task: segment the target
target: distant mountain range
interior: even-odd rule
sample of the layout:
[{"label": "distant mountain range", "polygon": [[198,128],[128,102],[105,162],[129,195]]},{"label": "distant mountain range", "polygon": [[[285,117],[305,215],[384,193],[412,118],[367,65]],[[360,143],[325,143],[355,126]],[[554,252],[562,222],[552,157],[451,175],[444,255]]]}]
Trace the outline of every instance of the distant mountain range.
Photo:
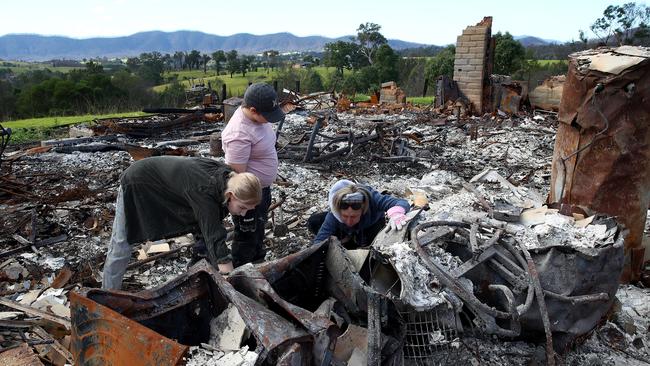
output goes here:
[{"label": "distant mountain range", "polygon": [[556,40],[544,39],[532,36],[524,35],[522,36],[513,36],[514,39],[519,41],[524,47],[533,46],[545,45],[552,44],[560,44],[564,43]]},{"label": "distant mountain range", "polygon": [[[204,53],[211,53],[217,50],[235,50],[243,54],[254,54],[269,50],[284,52],[296,51],[305,52],[313,51],[318,52],[322,51],[326,43],[342,40],[349,41],[351,36],[332,38],[320,36],[299,37],[287,32],[264,35],[241,33],[228,36],[219,36],[196,31],[177,31],[173,32],[149,31],[122,37],[78,39],[60,36],[48,36],[29,34],[11,34],[0,36],[0,60],[44,61],[55,59],[73,59],[77,60],[100,57],[125,57],[136,56],[142,53],[155,51],[172,54],[177,51],[186,51],[197,50]],[[562,42],[530,36],[515,36],[524,46],[549,44]],[[427,46],[429,45],[392,39],[387,41],[393,49],[399,50]]]},{"label": "distant mountain range", "polygon": [[[322,51],[325,44],[339,40],[349,41],[350,36],[335,38],[316,36],[299,37],[287,32],[264,35],[257,35],[242,33],[229,36],[219,36],[196,31],[178,31],[174,32],[148,31],[122,37],[77,39],[60,36],[47,36],[27,34],[9,34],[0,37],[0,59],[7,60],[42,61],[56,59],[77,59],[103,57],[121,57],[136,56],[142,53],[155,51],[172,54],[177,51],[187,51],[196,50],[206,53],[211,53],[217,50],[236,50],[240,53],[247,54],[259,53],[268,50],[276,50],[280,52],[301,51]],[[397,40],[389,40],[389,45],[395,50],[425,46],[427,45]]]}]

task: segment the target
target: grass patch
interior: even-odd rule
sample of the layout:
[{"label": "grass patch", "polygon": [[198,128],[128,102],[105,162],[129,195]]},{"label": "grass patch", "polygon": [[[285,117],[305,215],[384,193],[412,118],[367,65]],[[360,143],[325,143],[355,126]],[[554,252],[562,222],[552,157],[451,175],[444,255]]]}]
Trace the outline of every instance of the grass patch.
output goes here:
[{"label": "grass patch", "polygon": [[0,63],[0,68],[7,68],[11,70],[14,74],[21,74],[29,71],[44,70],[48,69],[54,72],[68,73],[73,70],[84,69],[84,66],[78,67],[53,67],[51,64],[47,63],[21,62],[22,61],[5,61]]},{"label": "grass patch", "polygon": [[[245,78],[240,74],[234,74],[231,79],[230,74],[225,75],[223,74],[217,76],[215,70],[210,70],[206,73],[203,73],[203,70],[181,71],[174,71],[165,73],[162,77],[167,78],[176,76],[178,81],[188,90],[191,86],[192,82],[196,83],[203,82],[206,86],[210,82],[215,90],[217,85],[222,83],[226,84],[228,95],[237,96],[243,94],[249,83],[265,81],[270,82],[276,74],[275,70],[268,73],[261,69],[256,72],[247,72]],[[170,84],[166,83],[152,87],[155,92],[163,92]]]},{"label": "grass patch", "polygon": [[[68,116],[64,117],[49,117],[28,119],[5,122],[0,123],[5,128],[12,128],[12,134],[9,144],[15,144],[36,141],[57,137],[63,133],[59,127],[91,121],[95,119],[118,117],[132,117],[146,115],[146,113],[140,112],[130,112],[126,113],[116,113],[101,115]],[[67,128],[63,130],[67,133]]]},{"label": "grass patch", "polygon": [[12,129],[12,133],[9,141],[9,145],[20,144],[34,142],[56,138],[67,137],[67,129],[61,128],[24,128],[22,129]]},{"label": "grass patch", "polygon": [[[207,70],[206,74],[202,70],[187,70],[166,72],[163,76],[166,79],[176,76],[177,80],[187,89],[191,88],[192,81],[195,83],[203,82],[207,87],[209,81],[215,90],[217,84],[224,83],[227,88],[227,94],[230,96],[242,96],[249,83],[262,82],[266,82],[271,83],[277,77],[277,70],[266,70],[261,68],[257,71],[247,72],[245,78],[241,73],[235,74],[231,79],[230,74],[223,74],[217,75],[216,70]],[[335,68],[319,66],[312,68],[322,77],[324,81]],[[153,90],[157,92],[163,92],[170,84],[166,83],[160,85],[154,86]],[[221,92],[220,88],[217,92]],[[295,87],[292,84],[291,88]]]},{"label": "grass patch", "polygon": [[537,60],[539,64],[543,66],[555,64],[566,63],[566,60]]},{"label": "grass patch", "polygon": [[122,117],[132,117],[146,115],[144,112],[128,112],[124,113],[116,113],[100,115],[87,115],[75,116],[53,117],[36,118],[2,122],[0,123],[6,128],[18,129],[25,128],[50,128],[63,126],[85,122],[89,122],[95,119],[103,118]]},{"label": "grass patch", "polygon": [[433,104],[434,99],[433,95],[428,97],[407,97],[406,100],[414,105],[429,105]]},{"label": "grass patch", "polygon": [[371,99],[369,95],[359,94],[355,94],[351,99],[352,102],[370,102],[370,98]]},{"label": "grass patch", "polygon": [[[432,96],[428,96],[430,97],[408,97],[407,96],[406,101],[411,103],[414,105],[429,105],[433,104],[434,97]],[[370,96],[362,94],[357,94],[351,98],[352,102],[369,102],[370,100]]]}]

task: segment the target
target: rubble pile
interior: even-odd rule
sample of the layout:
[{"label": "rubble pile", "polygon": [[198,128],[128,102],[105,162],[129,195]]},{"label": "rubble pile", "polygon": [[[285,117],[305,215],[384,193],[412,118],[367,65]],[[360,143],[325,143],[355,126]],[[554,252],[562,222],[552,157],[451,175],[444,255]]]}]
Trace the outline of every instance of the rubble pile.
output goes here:
[{"label": "rubble pile", "polygon": [[[329,104],[329,94],[305,98],[311,110],[298,109],[288,114],[280,129],[278,153],[281,159],[267,231],[267,261],[290,261],[285,257],[313,248],[306,222],[310,215],[327,210],[327,192],[334,182],[345,177],[371,186],[377,190],[408,199],[416,207],[424,207],[412,224],[435,222],[459,223],[457,227],[441,225],[420,232],[425,256],[451,274],[462,272],[470,258],[477,260],[495,243],[518,243],[535,256],[544,255],[561,246],[567,252],[595,256],[615,246],[622,232],[612,219],[582,211],[570,212],[546,202],[557,122],[553,114],[487,115],[480,117],[464,117],[429,109],[408,108],[337,112],[332,109],[311,109]],[[2,350],[24,344],[31,346],[40,358],[57,365],[67,360],[71,317],[69,293],[99,287],[114,211],[114,203],[121,173],[146,149],[147,153],[211,156],[210,136],[224,128],[220,123],[193,121],[172,126],[155,120],[165,128],[154,132],[129,119],[110,140],[65,141],[66,149],[55,141],[48,147],[8,147],[2,158],[0,177],[4,189],[0,191],[0,290],[2,298],[0,346]],[[368,263],[380,257],[388,261],[373,269],[385,269],[387,285],[375,281],[363,265],[357,269],[338,263],[327,271],[347,278],[342,282],[355,291],[377,291],[404,307],[388,310],[403,314],[394,330],[402,329],[410,343],[409,316],[435,313],[446,328],[430,329],[428,350],[439,347],[417,359],[405,351],[406,363],[455,362],[463,364],[540,364],[548,362],[541,323],[534,333],[525,326],[518,336],[496,338],[481,331],[477,318],[466,319],[461,299],[434,274],[420,252],[404,240],[377,245]],[[628,285],[618,290],[616,303],[600,327],[569,344],[561,356],[567,364],[643,364],[650,354],[647,342],[649,315],[646,308],[647,290]],[[336,298],[336,292],[317,283],[296,287],[291,270],[281,280],[260,269],[274,292],[258,282],[254,285],[264,289],[262,302],[305,317],[287,302],[312,314],[319,314],[342,329],[356,329],[369,338],[388,330],[374,327],[353,304]],[[192,235],[136,246],[124,282],[125,290],[136,293],[166,286],[188,272]],[[230,329],[234,344],[226,348],[217,336],[192,345],[185,357],[188,364],[253,364],[258,360],[306,354],[299,347],[274,356],[260,352],[250,340],[256,336],[247,314],[229,294],[236,314],[223,310],[221,315],[241,316],[242,329]],[[365,360],[374,350],[357,347],[348,350],[340,364],[359,357]],[[449,248],[475,245],[480,248],[468,259]],[[301,297],[305,289],[322,289],[315,304]],[[91,289],[85,296],[110,308],[110,302]],[[381,354],[398,355],[398,343],[386,342]],[[226,335],[217,316],[213,319],[214,334]],[[227,278],[238,291],[253,285]],[[477,288],[467,277],[458,280],[465,289]],[[103,132],[109,137],[118,121],[111,121]],[[387,339],[398,340],[401,334],[390,333]],[[128,134],[132,126],[139,126],[135,134]],[[321,342],[328,337],[309,335]],[[526,300],[526,290],[516,294]],[[216,280],[225,289],[229,285]]]}]

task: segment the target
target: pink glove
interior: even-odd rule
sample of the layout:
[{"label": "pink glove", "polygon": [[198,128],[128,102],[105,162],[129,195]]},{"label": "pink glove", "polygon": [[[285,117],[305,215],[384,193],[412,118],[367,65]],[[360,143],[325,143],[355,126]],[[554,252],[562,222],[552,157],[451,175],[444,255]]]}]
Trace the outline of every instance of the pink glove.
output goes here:
[{"label": "pink glove", "polygon": [[408,221],[405,213],[405,209],[400,206],[394,206],[385,212],[389,218],[389,224],[385,231],[388,232],[391,230],[401,230],[406,222]]}]

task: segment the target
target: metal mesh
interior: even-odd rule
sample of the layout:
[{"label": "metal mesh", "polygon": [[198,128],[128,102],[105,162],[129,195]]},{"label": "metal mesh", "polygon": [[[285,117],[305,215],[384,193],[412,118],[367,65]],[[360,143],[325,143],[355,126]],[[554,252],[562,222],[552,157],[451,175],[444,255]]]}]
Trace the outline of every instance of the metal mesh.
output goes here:
[{"label": "metal mesh", "polygon": [[403,347],[405,359],[428,361],[444,359],[449,356],[451,352],[458,349],[458,347],[452,347],[452,342],[458,340],[458,331],[451,325],[456,324],[456,317],[454,312],[445,312],[441,315],[436,308],[428,311],[413,311],[401,313],[406,323],[406,333],[404,347]]}]

